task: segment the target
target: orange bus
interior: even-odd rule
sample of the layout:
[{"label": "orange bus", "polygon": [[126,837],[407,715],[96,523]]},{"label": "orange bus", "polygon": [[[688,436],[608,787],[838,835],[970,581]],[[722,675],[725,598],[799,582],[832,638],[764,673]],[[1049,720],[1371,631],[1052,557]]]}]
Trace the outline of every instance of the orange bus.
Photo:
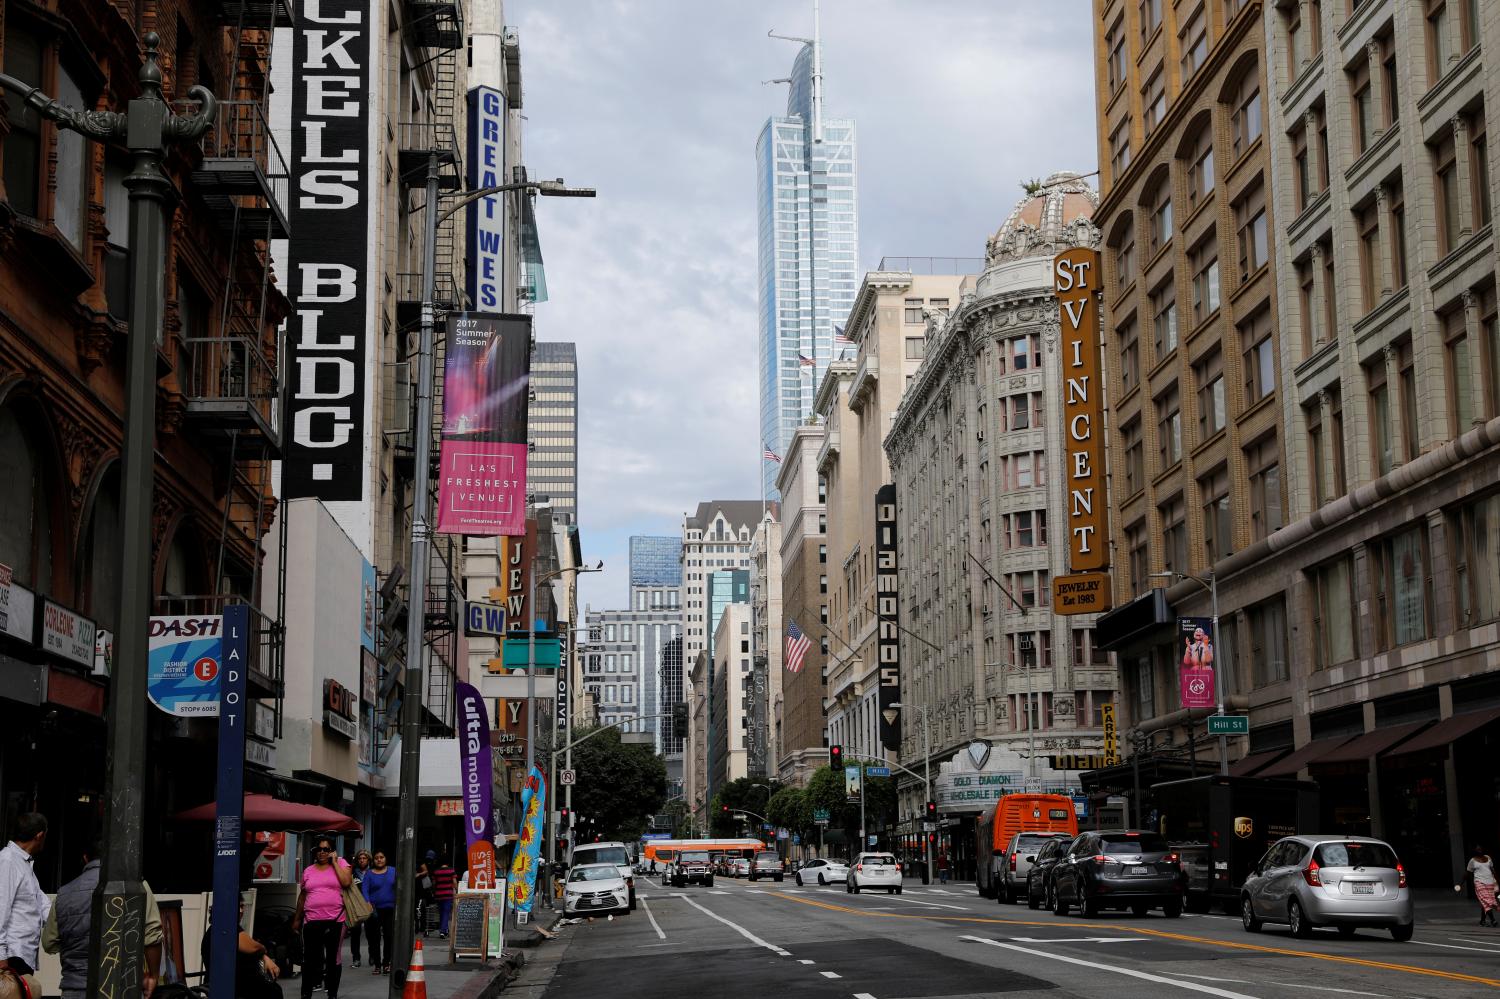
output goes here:
[{"label": "orange bus", "polygon": [[[1015,886],[1007,886],[1006,873],[1018,870],[1010,864],[1006,851],[1014,835],[1023,832],[1079,834],[1073,799],[1062,794],[1006,794],[981,815],[976,824],[976,880],[980,897],[991,898],[1004,897]],[[1024,878],[1024,870],[1017,872]]]},{"label": "orange bus", "polygon": [[646,861],[657,866],[664,866],[672,862],[680,851],[707,852],[711,854],[722,854],[730,858],[752,858],[755,853],[766,849],[764,843],[757,839],[745,838],[741,839],[666,839],[648,840],[643,843],[641,854]]}]

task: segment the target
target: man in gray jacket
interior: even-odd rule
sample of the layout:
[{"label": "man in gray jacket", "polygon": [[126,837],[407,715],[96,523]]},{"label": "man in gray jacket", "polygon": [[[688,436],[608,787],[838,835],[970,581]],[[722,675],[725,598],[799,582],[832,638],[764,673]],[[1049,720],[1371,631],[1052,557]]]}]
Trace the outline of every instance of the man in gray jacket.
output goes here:
[{"label": "man in gray jacket", "polygon": [[[41,946],[48,953],[61,953],[61,993],[64,999],[86,999],[93,895],[99,881],[101,846],[96,840],[83,852],[84,867],[80,875],[60,888],[42,932]],[[160,967],[163,937],[158,907],[150,886],[146,885],[145,965],[142,978],[143,998],[148,999],[154,990]]]}]

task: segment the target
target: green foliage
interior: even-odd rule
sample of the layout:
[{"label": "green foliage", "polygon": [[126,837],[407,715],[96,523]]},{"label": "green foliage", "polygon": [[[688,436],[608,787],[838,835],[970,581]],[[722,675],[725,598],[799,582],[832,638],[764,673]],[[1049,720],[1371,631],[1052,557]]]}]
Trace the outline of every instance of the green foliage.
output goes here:
[{"label": "green foliage", "polygon": [[792,787],[783,787],[774,794],[767,805],[766,814],[773,824],[786,829],[805,838],[809,836],[815,829],[811,804],[805,790]]},{"label": "green foliage", "polygon": [[1045,183],[1039,178],[1032,178],[1032,179],[1020,182],[1020,185],[1026,195],[1033,196],[1040,192]]},{"label": "green foliage", "polygon": [[[634,841],[645,831],[647,816],[660,811],[666,800],[666,768],[664,760],[648,746],[622,744],[618,729],[611,728],[573,747],[573,762],[579,778],[573,794],[574,813],[594,822],[592,830],[607,840]],[[577,736],[588,734],[584,729]]]},{"label": "green foliage", "polygon": [[749,835],[761,839],[760,820],[747,816],[745,820],[736,819],[733,814],[736,810],[747,809],[761,815],[767,815],[767,805],[772,796],[782,787],[778,780],[766,777],[738,778],[721,787],[715,794],[710,804],[711,833],[715,837],[733,838]]},{"label": "green foliage", "polygon": [[[858,803],[848,803],[846,795],[845,775],[825,766],[814,772],[805,793],[808,800],[809,823],[814,809],[827,809],[831,828],[844,830],[850,841],[855,842],[859,834],[860,807]],[[865,797],[865,815],[867,828],[874,829],[883,823],[890,823],[896,820],[897,801],[894,778],[866,777],[863,781],[863,793]]]}]

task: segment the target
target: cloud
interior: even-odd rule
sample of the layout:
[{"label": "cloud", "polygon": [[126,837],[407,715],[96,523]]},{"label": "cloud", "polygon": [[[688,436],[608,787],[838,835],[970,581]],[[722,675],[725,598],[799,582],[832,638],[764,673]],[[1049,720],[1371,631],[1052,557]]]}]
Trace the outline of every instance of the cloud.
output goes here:
[{"label": "cloud", "polygon": [[[539,338],[577,341],[580,361],[580,524],[587,557],[606,559],[607,572],[582,578],[582,598],[597,608],[620,606],[626,600],[629,534],[678,534],[682,514],[706,499],[755,497],[760,489],[754,147],[765,118],[785,110],[785,88],[759,82],[787,74],[797,47],[765,37],[768,28],[790,36],[811,34],[811,5],[803,0],[511,0],[505,12],[520,34],[525,95],[525,161],[531,174],[599,188],[596,201],[540,199],[537,212],[551,300],[536,309]],[[859,137],[860,258],[866,269],[888,255],[983,256],[984,242],[1020,199],[1019,182],[1061,169],[1091,172],[1096,164],[1090,0],[823,0],[824,71],[828,114],[855,118]]]}]

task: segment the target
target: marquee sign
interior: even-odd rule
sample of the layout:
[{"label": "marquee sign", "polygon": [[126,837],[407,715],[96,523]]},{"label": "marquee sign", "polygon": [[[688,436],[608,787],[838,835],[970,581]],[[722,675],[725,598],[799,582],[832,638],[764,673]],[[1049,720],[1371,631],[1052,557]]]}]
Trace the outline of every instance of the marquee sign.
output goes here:
[{"label": "marquee sign", "polygon": [[287,335],[287,385],[282,477],[286,498],[314,497],[327,501],[358,501],[364,498],[367,437],[366,354],[370,226],[369,160],[371,28],[369,0],[303,0],[297,4],[291,96],[293,122],[289,218],[289,289],[293,307]]},{"label": "marquee sign", "polygon": [[1060,306],[1061,350],[1064,384],[1063,401],[1067,519],[1070,567],[1078,575],[1058,577],[1054,582],[1054,612],[1066,615],[1098,612],[1109,609],[1108,562],[1108,518],[1105,480],[1103,390],[1098,340],[1100,327],[1098,291],[1102,281],[1097,250],[1077,247],[1056,256],[1054,263],[1054,290]]},{"label": "marquee sign", "polygon": [[900,750],[901,737],[900,680],[899,607],[898,602],[896,494],[894,485],[886,484],[876,492],[876,581],[879,732],[882,746],[889,750]]}]

